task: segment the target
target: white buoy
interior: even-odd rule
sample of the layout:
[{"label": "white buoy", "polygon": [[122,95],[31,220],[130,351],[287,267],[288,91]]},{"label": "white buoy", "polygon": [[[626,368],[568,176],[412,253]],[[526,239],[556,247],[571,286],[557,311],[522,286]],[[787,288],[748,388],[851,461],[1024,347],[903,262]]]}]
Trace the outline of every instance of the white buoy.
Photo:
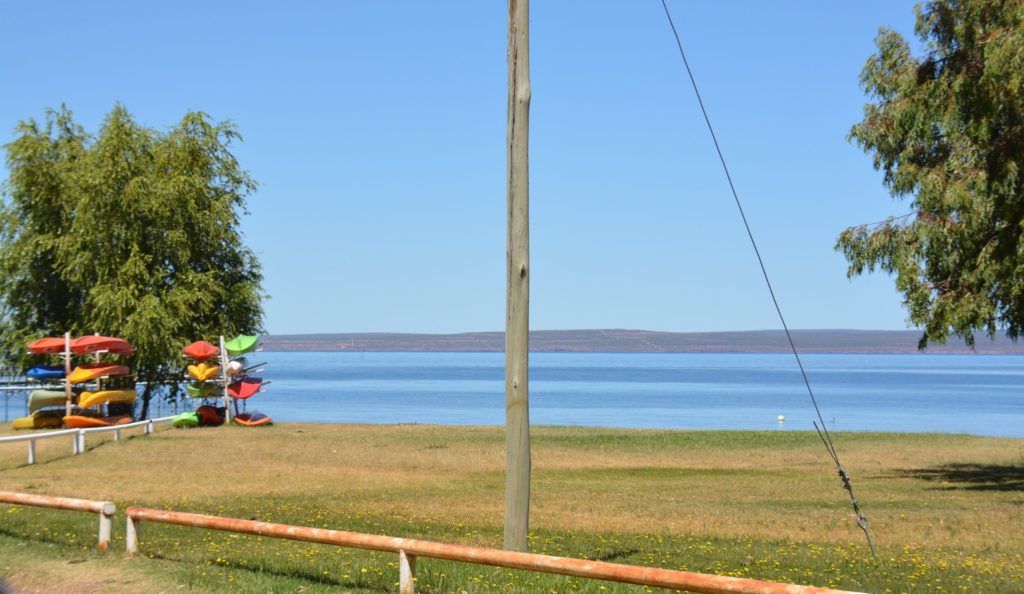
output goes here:
[{"label": "white buoy", "polygon": [[785,419],[784,415],[779,415],[777,418],[778,422],[782,423],[786,420]]}]

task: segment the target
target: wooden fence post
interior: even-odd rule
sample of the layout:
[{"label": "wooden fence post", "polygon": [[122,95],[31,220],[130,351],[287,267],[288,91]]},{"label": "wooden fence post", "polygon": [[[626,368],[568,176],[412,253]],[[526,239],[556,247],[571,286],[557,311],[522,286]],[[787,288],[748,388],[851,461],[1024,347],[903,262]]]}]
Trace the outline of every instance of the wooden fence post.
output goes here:
[{"label": "wooden fence post", "polygon": [[139,527],[140,522],[135,519],[130,515],[126,515],[126,552],[130,555],[134,555],[138,553],[139,549]]},{"label": "wooden fence post", "polygon": [[415,590],[415,571],[416,557],[412,555],[408,554],[403,550],[399,550],[399,557],[400,589],[400,594],[414,594]]},{"label": "wooden fence post", "polygon": [[505,342],[506,416],[506,467],[505,492],[504,549],[527,551],[528,537],[531,462],[530,451],[528,387],[529,317],[529,263],[528,120],[531,95],[529,75],[529,0],[509,0],[508,65],[509,74],[507,140],[507,309]]},{"label": "wooden fence post", "polygon": [[107,551],[109,547],[109,542],[111,537],[113,516],[116,510],[114,503],[106,503],[99,512],[99,525],[98,548],[102,551]]}]

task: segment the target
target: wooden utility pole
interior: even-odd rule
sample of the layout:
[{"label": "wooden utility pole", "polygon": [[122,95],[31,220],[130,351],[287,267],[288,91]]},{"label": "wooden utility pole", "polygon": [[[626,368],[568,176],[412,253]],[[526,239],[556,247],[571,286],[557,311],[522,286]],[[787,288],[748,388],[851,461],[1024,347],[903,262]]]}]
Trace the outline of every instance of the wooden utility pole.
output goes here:
[{"label": "wooden utility pole", "polygon": [[506,469],[504,549],[527,551],[528,542],[531,461],[530,450],[528,384],[529,293],[528,135],[528,121],[531,92],[529,78],[529,0],[509,0],[508,67],[509,74],[507,140],[507,307],[505,340],[506,414]]}]

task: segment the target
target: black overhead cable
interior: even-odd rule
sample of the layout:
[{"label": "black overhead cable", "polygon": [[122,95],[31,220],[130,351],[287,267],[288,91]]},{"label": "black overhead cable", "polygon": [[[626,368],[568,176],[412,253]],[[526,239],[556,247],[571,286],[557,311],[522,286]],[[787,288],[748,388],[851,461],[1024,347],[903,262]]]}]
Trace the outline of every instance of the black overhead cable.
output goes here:
[{"label": "black overhead cable", "polygon": [[875,550],[868,528],[868,520],[861,512],[848,475],[841,463],[831,437],[827,429],[808,377],[776,296],[758,247],[744,211],[714,129],[711,123],[692,71],[683,48],[680,37],[672,18],[666,0],[661,0],[669,24],[676,41],[678,49],[701,110],[734,199],[759,265],[776,311],[802,376],[805,385],[821,425],[813,423],[816,430],[836,466],[844,488],[849,492],[852,506],[857,516],[857,524],[865,534],[871,553],[875,556]]}]

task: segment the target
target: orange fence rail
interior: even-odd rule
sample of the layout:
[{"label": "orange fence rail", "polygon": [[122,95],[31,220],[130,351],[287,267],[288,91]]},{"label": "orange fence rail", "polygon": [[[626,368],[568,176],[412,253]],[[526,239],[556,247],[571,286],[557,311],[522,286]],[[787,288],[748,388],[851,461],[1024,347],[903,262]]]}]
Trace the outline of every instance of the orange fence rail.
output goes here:
[{"label": "orange fence rail", "polygon": [[111,535],[112,518],[116,510],[115,504],[111,502],[86,500],[80,499],[0,491],[0,503],[85,512],[99,513],[99,527],[98,548],[104,551],[108,549]]},{"label": "orange fence rail", "polygon": [[134,507],[127,508],[126,545],[129,554],[138,553],[140,522],[149,522],[176,525],[397,553],[399,557],[400,594],[414,594],[416,556],[493,566],[634,584],[708,594],[854,594],[839,590],[655,568],[476,547],[420,540],[263,522],[198,514]]}]

